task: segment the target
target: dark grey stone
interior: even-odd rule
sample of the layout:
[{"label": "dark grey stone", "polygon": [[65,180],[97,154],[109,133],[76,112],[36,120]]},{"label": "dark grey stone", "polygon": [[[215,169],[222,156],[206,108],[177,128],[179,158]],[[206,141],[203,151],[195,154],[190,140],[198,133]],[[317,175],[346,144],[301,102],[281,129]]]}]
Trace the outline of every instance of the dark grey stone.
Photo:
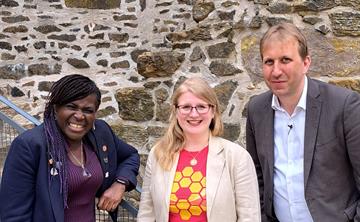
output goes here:
[{"label": "dark grey stone", "polygon": [[72,42],[76,40],[76,36],[75,35],[71,35],[65,34],[57,35],[51,34],[53,35],[49,35],[48,38],[48,39],[52,39],[61,41]]},{"label": "dark grey stone", "polygon": [[10,92],[11,96],[16,97],[21,97],[25,95],[23,91],[22,91],[17,87],[12,87],[11,90],[11,94]]},{"label": "dark grey stone", "polygon": [[235,52],[235,43],[229,42],[222,42],[224,43],[219,43],[208,47],[207,50],[208,54],[210,58],[229,58],[230,55]]},{"label": "dark grey stone", "polygon": [[12,45],[11,44],[7,42],[2,42],[1,40],[0,45],[0,49],[8,50],[11,51],[12,49]]},{"label": "dark grey stone", "polygon": [[54,25],[40,25],[42,26],[35,27],[33,28],[37,31],[41,33],[46,34],[53,32],[58,32],[62,31],[61,29]]},{"label": "dark grey stone", "polygon": [[72,58],[68,58],[67,61],[69,64],[76,68],[81,69],[90,68],[89,64],[85,61],[80,59]]},{"label": "dark grey stone", "polygon": [[12,16],[6,17],[2,17],[2,21],[8,23],[14,23],[21,22],[30,21],[30,19],[26,16],[20,15],[18,16]]},{"label": "dark grey stone", "polygon": [[152,119],[154,115],[154,103],[151,94],[143,88],[124,88],[117,91],[115,95],[116,101],[118,102],[119,112],[120,117],[125,120],[131,120],[139,122],[148,121]]},{"label": "dark grey stone", "polygon": [[211,72],[212,73],[218,76],[228,76],[237,74],[242,72],[243,71],[235,67],[231,64],[227,63],[223,61],[212,61],[209,67],[209,68]]}]

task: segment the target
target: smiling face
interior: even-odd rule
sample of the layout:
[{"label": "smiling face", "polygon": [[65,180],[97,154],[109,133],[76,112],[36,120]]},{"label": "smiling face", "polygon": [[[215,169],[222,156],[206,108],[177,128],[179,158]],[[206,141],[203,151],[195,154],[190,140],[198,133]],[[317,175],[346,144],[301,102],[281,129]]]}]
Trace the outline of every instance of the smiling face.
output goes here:
[{"label": "smiling face", "polygon": [[304,84],[304,77],[308,70],[311,62],[310,57],[306,56],[303,60],[299,53],[299,44],[295,37],[287,36],[277,36],[275,35],[267,40],[264,44],[262,52],[263,62],[262,64],[264,79],[267,85],[280,100],[289,98],[297,100],[300,98]]},{"label": "smiling face", "polygon": [[[213,107],[210,107],[207,113],[199,114],[195,108],[192,108],[189,114],[182,114],[177,107],[176,113],[176,117],[179,125],[183,131],[185,137],[202,136],[209,134],[209,127],[211,122],[214,117],[214,112]],[[185,92],[181,94],[177,101],[177,106],[184,107],[188,106],[201,108],[208,107],[209,103],[197,97],[191,92]]]},{"label": "smiling face", "polygon": [[70,144],[75,143],[79,143],[87,132],[92,128],[94,122],[96,117],[97,105],[97,98],[95,94],[92,94],[82,99],[76,100],[60,106],[56,106],[56,120],[58,125],[65,136],[67,140]]}]

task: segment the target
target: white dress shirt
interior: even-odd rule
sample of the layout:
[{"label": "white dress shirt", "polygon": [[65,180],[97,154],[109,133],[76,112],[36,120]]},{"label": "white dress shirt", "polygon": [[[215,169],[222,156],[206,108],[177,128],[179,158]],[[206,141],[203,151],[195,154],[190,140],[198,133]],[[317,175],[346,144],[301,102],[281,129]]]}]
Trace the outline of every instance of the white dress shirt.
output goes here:
[{"label": "white dress shirt", "polygon": [[272,107],[275,111],[274,126],[274,208],[276,216],[280,222],[313,222],[305,199],[304,190],[304,137],[305,127],[306,101],[308,82],[307,77],[305,77],[304,88],[301,97],[292,115],[289,115],[280,105],[277,97],[274,95],[272,99]]}]

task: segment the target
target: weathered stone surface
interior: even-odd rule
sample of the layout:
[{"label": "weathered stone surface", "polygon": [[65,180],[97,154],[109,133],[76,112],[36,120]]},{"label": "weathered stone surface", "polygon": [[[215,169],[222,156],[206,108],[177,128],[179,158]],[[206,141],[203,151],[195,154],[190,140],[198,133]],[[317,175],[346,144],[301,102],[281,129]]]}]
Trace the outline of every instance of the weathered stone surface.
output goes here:
[{"label": "weathered stone surface", "polygon": [[166,103],[158,104],[156,107],[155,120],[158,121],[167,122],[169,118],[171,106],[168,102],[164,102]]},{"label": "weathered stone surface", "polygon": [[61,41],[72,42],[76,40],[76,36],[75,35],[71,35],[65,34],[57,35],[51,34],[53,35],[49,35],[48,38],[48,39],[52,39]]},{"label": "weathered stone surface", "polygon": [[0,33],[0,39],[10,38],[8,37],[10,36]]},{"label": "weathered stone surface", "polygon": [[96,62],[98,63],[95,64],[100,65],[104,67],[107,67],[108,65],[108,61],[106,59],[102,59]]},{"label": "weathered stone surface", "polygon": [[330,32],[330,28],[325,24],[321,23],[319,23],[315,25],[315,30],[316,30],[325,35]]},{"label": "weathered stone surface", "polygon": [[329,16],[334,34],[338,36],[360,36],[360,13],[356,12],[344,12],[346,11],[342,12],[330,13]]},{"label": "weathered stone surface", "polygon": [[317,16],[309,15],[307,15],[303,17],[303,21],[312,25],[314,25],[315,24],[323,21],[323,19]]},{"label": "weathered stone surface", "polygon": [[292,10],[291,3],[287,2],[277,1],[272,1],[267,8],[271,13],[276,14],[287,14],[292,12]]},{"label": "weathered stone surface", "polygon": [[98,43],[93,43],[88,45],[88,47],[94,47],[98,49],[103,48],[110,48],[110,43],[108,42],[96,42]]},{"label": "weathered stone surface", "polygon": [[13,0],[2,0],[2,2],[0,2],[0,6],[3,6],[1,5],[8,7],[15,7],[19,6],[18,2]]},{"label": "weathered stone surface", "polygon": [[129,62],[126,60],[124,61],[116,62],[111,64],[111,68],[115,69],[122,68],[129,68],[130,66]]},{"label": "weathered stone surface", "polygon": [[16,57],[16,55],[13,55],[9,53],[1,53],[1,60],[6,60],[4,61],[9,60],[14,60]]},{"label": "weathered stone surface", "polygon": [[38,90],[40,91],[44,91],[49,92],[54,82],[44,81],[40,81],[38,85]]},{"label": "weathered stone surface", "polygon": [[302,11],[320,11],[332,8],[336,6],[337,6],[336,0],[305,0],[303,1],[297,1],[294,5],[294,10],[295,12]]},{"label": "weathered stone surface", "polygon": [[157,81],[153,82],[148,82],[143,85],[146,89],[153,89],[160,85],[162,83],[160,81]]},{"label": "weathered stone surface", "polygon": [[360,80],[358,79],[342,79],[340,80],[330,80],[329,83],[335,85],[342,87],[344,87],[350,89],[359,93],[360,93]]},{"label": "weathered stone surface", "polygon": [[254,3],[259,4],[267,5],[268,4],[273,1],[271,0],[254,0]]},{"label": "weathered stone surface", "polygon": [[28,49],[27,48],[25,45],[17,45],[19,46],[14,46],[15,50],[19,53],[23,52],[27,52]]},{"label": "weathered stone surface", "polygon": [[224,43],[219,43],[208,47],[207,50],[209,57],[213,59],[214,58],[229,58],[231,54],[233,54],[235,51],[235,43],[229,42],[222,42]]},{"label": "weathered stone surface", "polygon": [[235,14],[235,10],[229,12],[225,11],[217,11],[217,13],[220,19],[223,20],[233,20]]},{"label": "weathered stone surface", "polygon": [[46,42],[44,41],[38,41],[40,42],[35,42],[33,45],[35,49],[39,49],[44,48],[44,50],[46,46]]},{"label": "weathered stone surface", "polygon": [[30,76],[37,75],[46,75],[55,74],[59,74],[61,70],[61,65],[49,66],[51,65],[43,64],[32,64],[28,66],[28,73]]},{"label": "weathered stone surface", "polygon": [[358,75],[360,72],[360,66],[357,64],[360,64],[360,39],[353,39],[333,38],[329,38],[319,33],[312,30],[305,31],[307,37],[311,54],[312,59],[312,63],[309,72],[311,76],[331,76],[344,77]]},{"label": "weathered stone surface", "polygon": [[84,31],[89,34],[91,33],[89,32],[103,31],[112,29],[108,26],[105,26],[100,24],[92,23],[91,24],[84,26]]},{"label": "weathered stone surface", "polygon": [[117,16],[119,15],[114,15],[113,18],[115,21],[119,21],[130,20],[137,20],[137,19],[136,15],[125,15]]},{"label": "weathered stone surface", "polygon": [[11,51],[12,49],[12,45],[11,44],[7,42],[2,42],[1,40],[0,45],[0,49],[8,50]]},{"label": "weathered stone surface", "polygon": [[209,13],[210,14],[213,10],[214,12],[215,6],[213,2],[208,2],[196,1],[195,5],[194,5],[192,10],[192,14],[194,21],[199,22],[203,20],[208,17]]},{"label": "weathered stone surface", "polygon": [[209,26],[201,26],[201,27],[189,30],[190,31],[180,32],[176,32],[167,34],[166,37],[169,41],[173,42],[184,41],[192,40],[195,41],[204,40],[202,41],[207,41],[212,39]]},{"label": "weathered stone surface", "polygon": [[114,108],[115,107],[109,106],[106,107],[98,110],[96,115],[98,119],[99,118],[103,118],[110,115],[114,114],[118,111]]},{"label": "weathered stone surface", "polygon": [[109,33],[109,35],[108,35],[110,40],[113,41],[119,42],[120,43],[124,43],[128,41],[129,39],[129,34],[127,33],[119,34],[113,33]]},{"label": "weathered stone surface", "polygon": [[222,5],[222,6],[226,8],[229,7],[233,6],[237,6],[241,5],[237,2],[233,1],[226,1],[220,4]]},{"label": "weathered stone surface", "polygon": [[150,137],[151,136],[157,138],[159,138],[163,136],[166,130],[166,128],[158,126],[149,126],[148,128],[147,126],[147,131]]},{"label": "weathered stone surface", "polygon": [[212,61],[209,67],[209,68],[211,72],[212,73],[218,76],[228,76],[237,74],[242,72],[243,71],[235,67],[231,64],[224,61]]},{"label": "weathered stone surface", "polygon": [[192,52],[192,53],[189,58],[190,61],[196,61],[202,59],[206,59],[206,57],[204,53],[200,47],[199,46],[195,46]]},{"label": "weathered stone surface", "polygon": [[147,121],[152,119],[154,115],[154,103],[151,94],[143,88],[124,88],[117,91],[115,95],[116,101],[118,102],[119,110],[119,114],[122,119],[127,120],[131,120],[139,122],[140,121]]},{"label": "weathered stone surface", "polygon": [[122,0],[90,0],[86,1],[70,0],[65,0],[65,3],[66,7],[73,8],[79,8],[98,9],[110,9],[119,8],[121,1]]},{"label": "weathered stone surface", "polygon": [[234,92],[238,85],[238,83],[234,81],[230,80],[224,82],[219,85],[217,85],[214,89],[219,100],[220,104],[220,111],[223,112],[226,108],[228,104],[229,100]]},{"label": "weathered stone surface", "polygon": [[54,25],[40,25],[42,26],[35,27],[33,28],[37,31],[41,33],[46,34],[53,32],[58,32],[62,31],[61,29]]},{"label": "weathered stone surface", "polygon": [[28,31],[28,28],[27,27],[23,25],[18,25],[20,26],[13,26],[5,28],[3,31],[9,33],[23,33]]},{"label": "weathered stone surface", "polygon": [[81,59],[72,58],[68,58],[67,61],[69,64],[76,68],[81,69],[90,68],[89,64],[85,61]]},{"label": "weathered stone surface", "polygon": [[192,66],[189,70],[189,72],[194,73],[200,73],[201,70],[200,69],[198,66]]},{"label": "weathered stone surface", "polygon": [[0,67],[0,79],[13,79],[18,80],[24,77],[25,75],[25,65],[23,64],[17,64],[13,65],[7,65]]},{"label": "weathered stone surface", "polygon": [[112,58],[116,58],[121,57],[126,55],[127,53],[123,51],[119,51],[121,52],[110,52],[110,57]]},{"label": "weathered stone surface", "polygon": [[111,127],[116,135],[123,140],[138,148],[143,147],[148,139],[149,135],[147,130],[145,128],[137,126],[126,125],[122,124],[113,124],[115,125],[111,125]]},{"label": "weathered stone surface", "polygon": [[289,18],[284,17],[280,16],[276,17],[269,17],[265,18],[266,23],[270,26],[272,26],[280,23],[281,22],[287,22],[292,23],[292,20]]},{"label": "weathered stone surface", "polygon": [[248,26],[250,28],[257,29],[261,27],[263,19],[262,20],[262,16],[260,16],[258,12],[257,12],[253,18],[251,20]]},{"label": "weathered stone surface", "polygon": [[224,123],[224,128],[223,137],[231,141],[235,141],[239,138],[241,130],[241,128],[240,124]]},{"label": "weathered stone surface", "polygon": [[257,32],[253,32],[252,34],[241,39],[241,52],[243,64],[253,83],[258,83],[262,81],[262,66],[261,59],[259,51],[259,42],[262,35]]},{"label": "weathered stone surface", "polygon": [[147,78],[154,77],[158,77],[171,76],[180,66],[185,58],[185,54],[176,52],[166,51],[161,52],[146,52],[138,56],[138,60],[137,67],[139,74]]},{"label": "weathered stone surface", "polygon": [[22,91],[17,87],[12,87],[11,90],[11,96],[16,97],[21,97],[25,95],[23,91]]},{"label": "weathered stone surface", "polygon": [[357,0],[341,0],[341,5],[345,6],[349,6],[357,10],[360,10],[360,2]]},{"label": "weathered stone surface", "polygon": [[138,61],[138,56],[144,53],[145,52],[149,52],[148,50],[142,49],[137,49],[135,50],[130,53],[131,57],[132,60],[137,63]]},{"label": "weathered stone surface", "polygon": [[30,21],[30,19],[26,16],[20,15],[18,16],[2,17],[2,21],[8,23],[14,23],[21,22]]}]

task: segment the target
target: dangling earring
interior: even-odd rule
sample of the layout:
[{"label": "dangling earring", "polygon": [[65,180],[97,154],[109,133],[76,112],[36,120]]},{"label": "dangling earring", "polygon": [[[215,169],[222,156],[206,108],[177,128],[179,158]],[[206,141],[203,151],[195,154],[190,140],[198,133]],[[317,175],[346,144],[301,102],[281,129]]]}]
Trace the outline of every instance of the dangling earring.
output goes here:
[{"label": "dangling earring", "polygon": [[93,124],[93,129],[95,132],[96,127],[95,129],[95,121]]}]

